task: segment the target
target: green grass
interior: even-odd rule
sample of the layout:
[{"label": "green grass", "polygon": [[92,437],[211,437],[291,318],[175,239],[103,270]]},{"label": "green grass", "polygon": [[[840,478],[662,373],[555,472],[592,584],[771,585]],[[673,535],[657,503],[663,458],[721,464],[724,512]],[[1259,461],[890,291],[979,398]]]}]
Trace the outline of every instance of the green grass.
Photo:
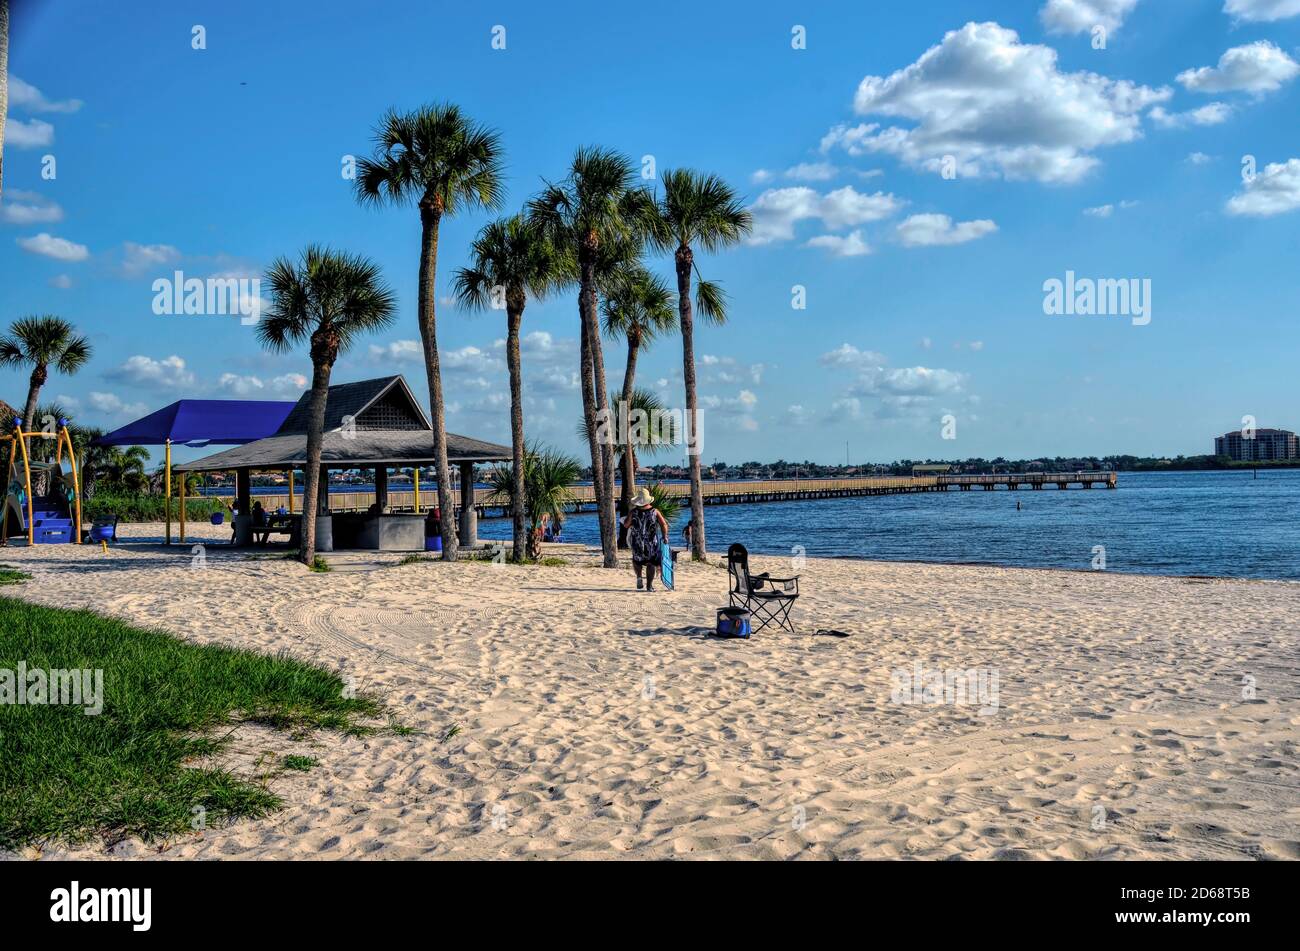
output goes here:
[{"label": "green grass", "polygon": [[537,564],[542,566],[555,567],[567,566],[569,562],[561,557],[548,556],[538,560]]},{"label": "green grass", "polygon": [[0,586],[21,583],[31,578],[30,574],[7,566],[0,566]]},{"label": "green grass", "polygon": [[311,571],[319,573],[325,573],[331,571],[331,568],[327,561],[320,555],[315,555],[310,565],[308,566]]},{"label": "green grass", "polygon": [[403,557],[397,564],[399,566],[428,562],[439,560],[438,558],[415,553],[411,553]]},{"label": "green grass", "polygon": [[273,657],[211,645],[192,645],[164,632],[144,630],[89,612],[48,608],[0,596],[0,669],[13,671],[24,660],[28,669],[103,670],[103,710],[99,715],[87,715],[78,706],[0,704],[0,847],[11,849],[54,841],[74,843],[101,836],[109,843],[136,835],[147,841],[191,832],[193,816],[203,810],[207,824],[265,815],[280,807],[280,799],[263,786],[211,765],[190,765],[198,758],[221,751],[236,721],[256,722],[303,737],[320,728],[355,735],[375,731],[368,722],[385,714],[379,702],[368,696],[344,697],[344,682],[330,671],[283,656]]},{"label": "green grass", "polygon": [[281,763],[286,770],[301,771],[306,772],[318,765],[318,761],[312,757],[301,755],[291,755],[282,756]]}]

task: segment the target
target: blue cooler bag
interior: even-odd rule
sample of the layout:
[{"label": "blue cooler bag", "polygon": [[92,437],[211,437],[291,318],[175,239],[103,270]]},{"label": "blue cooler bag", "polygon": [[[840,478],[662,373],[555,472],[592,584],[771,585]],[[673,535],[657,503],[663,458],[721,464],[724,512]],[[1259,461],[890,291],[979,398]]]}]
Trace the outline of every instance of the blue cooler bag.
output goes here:
[{"label": "blue cooler bag", "polygon": [[750,617],[750,612],[742,608],[727,607],[717,609],[716,633],[718,637],[735,638],[748,638],[751,632]]}]

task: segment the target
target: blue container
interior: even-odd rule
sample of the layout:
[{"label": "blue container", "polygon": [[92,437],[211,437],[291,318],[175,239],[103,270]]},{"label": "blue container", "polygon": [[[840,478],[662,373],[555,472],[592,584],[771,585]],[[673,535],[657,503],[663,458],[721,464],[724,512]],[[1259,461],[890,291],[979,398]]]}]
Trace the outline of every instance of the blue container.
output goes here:
[{"label": "blue container", "polygon": [[224,512],[220,512],[211,513],[210,520],[212,525],[217,526],[222,525],[224,521]]},{"label": "blue container", "polygon": [[113,541],[114,530],[112,526],[93,526],[89,531],[90,542]]},{"label": "blue container", "polygon": [[426,536],[425,541],[425,550],[431,552],[441,552],[443,549],[441,535],[435,535],[433,536]]}]

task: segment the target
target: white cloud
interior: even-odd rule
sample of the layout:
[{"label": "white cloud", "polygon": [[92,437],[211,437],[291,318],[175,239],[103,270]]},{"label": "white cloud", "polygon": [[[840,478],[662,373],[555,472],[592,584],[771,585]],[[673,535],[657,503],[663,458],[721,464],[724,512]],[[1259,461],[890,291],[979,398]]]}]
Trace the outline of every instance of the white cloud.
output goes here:
[{"label": "white cloud", "polygon": [[305,375],[297,373],[286,373],[265,381],[254,375],[239,375],[231,373],[223,373],[217,383],[218,389],[239,397],[276,395],[287,395],[298,396],[307,387],[308,381]]},{"label": "white cloud", "polygon": [[1186,161],[1191,164],[1196,165],[1200,165],[1207,164],[1213,161],[1213,157],[1203,152],[1195,151],[1188,155]]},{"label": "white cloud", "polygon": [[374,363],[414,363],[423,361],[423,348],[420,341],[411,339],[404,339],[391,342],[385,345],[370,344],[369,349],[369,356]]},{"label": "white cloud", "polygon": [[1270,42],[1261,40],[1253,43],[1232,48],[1222,54],[1216,67],[1204,67],[1183,71],[1175,78],[1188,90],[1207,93],[1242,91],[1260,94],[1277,90],[1300,74],[1300,65],[1281,49]]},{"label": "white cloud", "polygon": [[824,366],[858,369],[881,367],[887,364],[887,358],[881,353],[874,351],[863,351],[846,342],[835,350],[826,353],[821,356],[820,361]]},{"label": "white cloud", "polygon": [[106,372],[106,378],[136,385],[165,388],[192,387],[195,382],[194,374],[188,370],[184,359],[174,354],[158,360],[142,355],[132,355],[121,365]]},{"label": "white cloud", "polygon": [[88,401],[93,409],[108,416],[126,419],[137,418],[145,415],[151,410],[148,405],[142,402],[128,403],[115,394],[96,391],[88,393]]},{"label": "white cloud", "polygon": [[[859,350],[846,342],[838,348],[822,355],[820,361],[823,366],[850,370],[854,381],[832,406],[832,417],[857,418],[861,413],[865,399],[874,401],[880,416],[916,416],[931,413],[937,400],[963,395],[967,378],[965,374],[945,369],[920,366],[898,368],[889,366],[884,356],[876,352]],[[970,344],[972,350],[982,349],[982,342],[977,341]]]},{"label": "white cloud", "polygon": [[70,289],[73,285],[72,278],[66,274],[59,274],[49,280],[49,285],[54,288],[59,289]]},{"label": "white cloud", "polygon": [[995,222],[986,219],[963,222],[955,224],[947,214],[917,214],[906,219],[897,226],[897,233],[903,244],[908,247],[955,245],[979,239],[997,231]]},{"label": "white cloud", "polygon": [[759,169],[751,174],[751,181],[756,184],[761,184],[769,182],[775,178],[775,174],[769,170],[765,169]]},{"label": "white cloud", "polygon": [[86,246],[43,232],[31,237],[16,239],[16,243],[25,251],[64,262],[79,262],[89,257],[89,252]]},{"label": "white cloud", "polygon": [[56,202],[36,192],[13,189],[5,191],[0,201],[0,220],[11,224],[26,225],[57,222],[63,219],[63,210]]},{"label": "white cloud", "polygon": [[1258,22],[1272,22],[1300,15],[1300,0],[1226,0],[1223,12],[1243,20]]},{"label": "white cloud", "polygon": [[28,112],[61,113],[72,113],[78,111],[83,103],[79,99],[50,100],[36,87],[11,74],[9,78],[8,98],[10,108],[17,107]]},{"label": "white cloud", "polygon": [[180,251],[175,247],[164,244],[143,245],[126,240],[123,245],[121,269],[127,276],[135,276],[146,272],[152,268],[156,268],[173,262],[180,258]]},{"label": "white cloud", "polygon": [[1057,68],[1057,53],[1047,46],[1021,43],[1017,32],[990,22],[969,24],[948,34],[914,63],[886,77],[866,76],[859,85],[855,99],[856,113],[912,120],[914,126],[843,125],[833,128],[822,141],[823,152],[839,146],[855,156],[870,152],[891,154],[916,167],[939,171],[950,155],[963,175],[990,175],[1057,183],[1075,183],[1100,163],[1091,152],[1141,138],[1140,112],[1171,97],[1172,90],[1153,88],[1088,72],[1064,73]]},{"label": "white cloud", "polygon": [[1293,158],[1284,163],[1271,163],[1252,180],[1246,183],[1243,191],[1229,200],[1226,211],[1231,215],[1267,217],[1300,209],[1300,158]]},{"label": "white cloud", "polygon": [[863,237],[861,230],[855,230],[845,236],[829,235],[820,235],[809,240],[806,246],[827,249],[833,256],[842,257],[850,257],[868,255],[873,251]]},{"label": "white cloud", "polygon": [[1117,208],[1121,210],[1126,210],[1137,206],[1140,202],[1129,200],[1124,200],[1119,202],[1117,207],[1115,204],[1109,203],[1099,206],[1084,209],[1083,214],[1086,216],[1098,218],[1107,218],[1111,217]]},{"label": "white cloud", "polygon": [[786,170],[785,177],[800,181],[827,181],[833,179],[838,173],[837,167],[830,163],[824,162],[800,163]]},{"label": "white cloud", "polygon": [[1137,4],[1137,0],[1049,0],[1040,12],[1040,20],[1051,33],[1076,33],[1089,32],[1096,26],[1101,26],[1108,32],[1116,30]]},{"label": "white cloud", "polygon": [[1192,110],[1176,113],[1169,113],[1163,107],[1157,106],[1150,111],[1149,116],[1157,126],[1167,129],[1184,128],[1191,125],[1202,126],[1218,125],[1226,121],[1232,114],[1232,107],[1222,102],[1215,102]]},{"label": "white cloud", "polygon": [[880,192],[869,194],[857,192],[852,186],[845,186],[823,195],[805,185],[764,191],[750,208],[754,221],[749,243],[757,245],[793,239],[795,223],[808,219],[820,219],[828,229],[837,230],[887,218],[905,204],[893,195]]},{"label": "white cloud", "polygon": [[8,117],[5,121],[5,145],[17,148],[41,148],[51,146],[54,140],[54,126],[39,119],[23,120]]}]

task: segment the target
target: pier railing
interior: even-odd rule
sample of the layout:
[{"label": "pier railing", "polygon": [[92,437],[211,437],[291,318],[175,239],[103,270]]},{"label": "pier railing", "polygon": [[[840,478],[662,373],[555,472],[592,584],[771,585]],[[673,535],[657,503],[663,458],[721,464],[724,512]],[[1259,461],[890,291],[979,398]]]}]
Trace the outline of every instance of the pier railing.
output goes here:
[{"label": "pier railing", "polygon": [[[1117,473],[1099,472],[1048,473],[943,474],[924,476],[878,476],[854,478],[706,481],[702,485],[705,504],[737,504],[937,491],[1005,488],[1012,490],[1024,488],[1041,489],[1049,485],[1063,490],[1069,486],[1117,488]],[[332,489],[329,493],[329,506],[332,511],[364,511],[375,502],[375,493]],[[480,488],[475,491],[475,507],[482,518],[505,514],[506,503],[492,497],[492,490]],[[594,488],[588,484],[571,488],[573,508],[581,512],[595,506]],[[389,489],[389,506],[396,510],[411,510],[414,506],[414,491]],[[256,495],[269,511],[290,504],[287,493]],[[670,483],[663,486],[670,497],[687,498],[691,487],[686,483]],[[428,511],[436,501],[436,490],[421,488],[421,511]],[[300,512],[302,495],[295,494],[293,509]]]}]

